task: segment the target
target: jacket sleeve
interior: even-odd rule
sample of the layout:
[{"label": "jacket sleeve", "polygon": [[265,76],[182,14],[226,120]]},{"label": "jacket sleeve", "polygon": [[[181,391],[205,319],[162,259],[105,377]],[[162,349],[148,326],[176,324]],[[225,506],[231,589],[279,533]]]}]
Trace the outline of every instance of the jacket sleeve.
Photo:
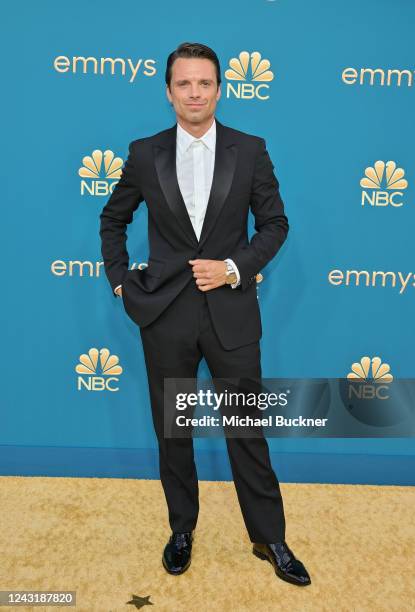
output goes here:
[{"label": "jacket sleeve", "polygon": [[114,297],[118,297],[113,290],[122,283],[129,264],[129,257],[126,247],[127,236],[126,231],[127,224],[131,223],[133,219],[133,213],[143,200],[136,167],[134,162],[136,153],[134,141],[129,146],[129,154],[122,170],[121,176],[100,215],[101,252],[103,257],[105,272],[111,286]]},{"label": "jacket sleeve", "polygon": [[256,275],[276,254],[286,239],[289,228],[288,220],[284,213],[284,205],[279,192],[279,183],[273,171],[274,167],[267,151],[264,138],[258,138],[258,146],[253,176],[250,206],[255,219],[255,228],[256,232],[252,237],[249,244],[232,252],[228,255],[235,263],[239,270],[241,281],[240,289],[244,290],[256,279]]}]

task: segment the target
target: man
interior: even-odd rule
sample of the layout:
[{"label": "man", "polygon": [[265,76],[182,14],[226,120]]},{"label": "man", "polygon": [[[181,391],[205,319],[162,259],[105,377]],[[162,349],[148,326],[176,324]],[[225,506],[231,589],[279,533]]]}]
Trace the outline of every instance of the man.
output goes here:
[{"label": "man", "polygon": [[[213,377],[250,377],[258,379],[261,375],[260,354],[261,323],[256,291],[256,275],[277,253],[287,236],[288,222],[264,139],[223,126],[215,117],[216,104],[220,97],[220,64],[214,51],[202,44],[184,43],[168,56],[166,72],[166,94],[176,113],[177,124],[152,136],[132,141],[120,180],[102,211],[100,232],[105,271],[115,295],[121,296],[127,313],[139,327],[147,370],[153,421],[159,448],[160,477],[166,499],[172,533],[163,553],[162,564],[168,572],[175,575],[183,573],[190,566],[193,537],[199,511],[198,486],[192,439],[165,438],[163,430],[163,378],[196,378],[199,363],[204,356]],[[239,502],[255,555],[271,562],[277,575],[284,580],[302,586],[311,582],[305,567],[297,560],[285,541],[285,517],[279,484],[271,465],[267,440],[263,436],[255,438],[225,438]],[[144,199],[148,208],[149,257],[146,269],[128,269],[129,259],[126,247],[126,225],[132,222],[135,209]],[[247,219],[250,206],[255,219],[256,234],[248,242]]]}]

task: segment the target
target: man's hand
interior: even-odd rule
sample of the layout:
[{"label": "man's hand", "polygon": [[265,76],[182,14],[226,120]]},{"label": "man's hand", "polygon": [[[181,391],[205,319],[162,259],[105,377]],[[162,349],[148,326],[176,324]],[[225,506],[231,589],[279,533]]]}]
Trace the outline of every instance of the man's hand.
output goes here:
[{"label": "man's hand", "polygon": [[118,296],[122,297],[122,289],[123,288],[119,287],[115,290],[115,292]]},{"label": "man's hand", "polygon": [[201,291],[206,291],[224,285],[226,282],[226,276],[227,266],[226,262],[222,260],[201,259],[189,260],[189,262],[192,265],[193,275],[196,279],[196,284]]}]

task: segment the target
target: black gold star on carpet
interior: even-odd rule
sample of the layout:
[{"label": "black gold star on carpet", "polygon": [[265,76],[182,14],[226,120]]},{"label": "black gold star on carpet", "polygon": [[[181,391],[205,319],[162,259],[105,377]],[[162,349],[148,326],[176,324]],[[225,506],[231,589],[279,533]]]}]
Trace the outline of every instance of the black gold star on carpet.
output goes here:
[{"label": "black gold star on carpet", "polygon": [[125,603],[133,605],[138,609],[146,605],[155,605],[150,601],[149,600],[151,596],[141,597],[132,594],[132,599]]}]

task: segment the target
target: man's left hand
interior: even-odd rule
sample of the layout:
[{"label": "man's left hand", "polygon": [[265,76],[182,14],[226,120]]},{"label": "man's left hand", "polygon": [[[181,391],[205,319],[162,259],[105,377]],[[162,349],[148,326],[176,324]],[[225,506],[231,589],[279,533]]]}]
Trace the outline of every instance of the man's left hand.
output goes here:
[{"label": "man's left hand", "polygon": [[226,262],[222,260],[200,259],[189,260],[189,262],[192,265],[193,275],[196,279],[196,283],[199,289],[203,291],[207,291],[223,285],[226,283],[226,276],[227,266]]}]

